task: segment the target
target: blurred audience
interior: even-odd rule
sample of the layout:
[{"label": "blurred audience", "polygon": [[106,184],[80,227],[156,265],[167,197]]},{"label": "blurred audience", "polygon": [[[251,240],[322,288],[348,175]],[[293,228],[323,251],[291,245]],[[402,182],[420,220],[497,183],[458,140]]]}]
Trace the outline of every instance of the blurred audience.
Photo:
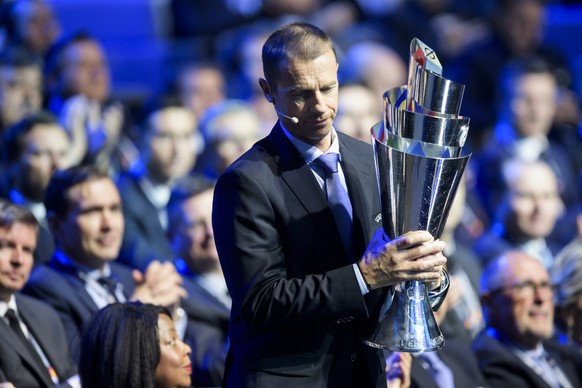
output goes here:
[{"label": "blurred audience", "polygon": [[258,115],[246,101],[230,99],[211,107],[200,123],[200,128],[205,140],[205,150],[196,169],[209,178],[215,179],[233,162],[238,158],[263,136]]},{"label": "blurred audience", "polygon": [[580,351],[582,351],[582,246],[582,235],[579,230],[578,236],[570,243],[559,252],[553,265],[550,270],[551,280],[552,284],[555,288],[555,318],[557,331],[556,336],[560,343],[569,344],[574,346]]},{"label": "blurred audience", "polygon": [[466,177],[460,182],[443,231],[439,238],[447,243],[444,253],[447,258],[447,269],[450,279],[450,287],[447,296],[446,310],[443,317],[441,317],[439,326],[447,341],[452,338],[471,342],[474,336],[483,328],[484,324],[479,297],[479,284],[482,268],[478,258],[473,252],[471,246],[466,243],[464,239],[456,237],[459,234],[466,233],[463,223],[469,205],[466,200],[467,194]]},{"label": "blurred audience", "polygon": [[60,24],[54,13],[50,2],[43,0],[17,0],[15,1],[6,1],[2,3],[3,13],[0,25],[4,33],[4,47],[12,45],[19,45],[24,47],[31,52],[43,56],[60,35]]},{"label": "blurred audience", "polygon": [[180,299],[187,295],[181,286],[182,280],[171,263],[152,262],[143,272],[134,270],[115,261],[118,255],[124,229],[121,198],[114,183],[104,170],[86,166],[59,171],[51,179],[45,195],[45,204],[48,220],[58,249],[49,263],[36,266],[24,292],[47,302],[58,311],[65,328],[72,356],[78,360],[81,333],[86,322],[101,308],[116,301],[137,300],[146,303],[158,304],[169,308],[182,326],[180,333],[184,333],[187,319],[180,308]]},{"label": "blurred audience", "polygon": [[570,72],[564,54],[557,48],[543,43],[544,32],[545,0],[499,0],[496,4],[490,23],[492,32],[487,38],[482,39],[467,47],[445,70],[445,76],[463,84],[467,85],[464,97],[463,110],[464,115],[471,117],[471,128],[470,139],[475,149],[480,149],[483,131],[494,125],[497,115],[496,99],[498,82],[503,68],[510,61],[535,55],[540,56],[550,63],[551,69],[558,78],[561,85],[567,86],[570,81]]},{"label": "blurred audience", "polygon": [[369,40],[365,40],[354,44],[347,48],[345,54],[345,58],[347,70],[340,68],[340,72],[349,79],[355,82],[360,82],[366,85],[373,90],[375,99],[380,106],[383,106],[383,95],[386,91],[398,86],[406,85],[407,81],[408,65],[398,53],[387,45],[377,42]]},{"label": "blurred audience", "polygon": [[498,171],[505,160],[514,157],[529,161],[542,160],[547,162],[554,171],[558,179],[560,192],[567,206],[577,203],[580,198],[579,174],[569,150],[548,136],[553,127],[557,101],[557,86],[556,79],[545,60],[535,57],[528,57],[522,60],[512,62],[506,67],[500,80],[501,90],[499,112],[499,118],[492,137],[481,152],[476,153],[475,160],[477,167],[477,187],[483,198],[485,207],[491,212],[491,201],[495,201],[497,195]]},{"label": "blurred audience", "polygon": [[86,33],[78,32],[63,37],[50,47],[45,60],[46,103],[49,109],[59,116],[71,139],[71,156],[73,164],[86,163],[95,163],[108,168],[118,169],[115,152],[122,136],[123,126],[128,121],[121,102],[111,100],[111,76],[105,53],[99,41]]},{"label": "blurred audience", "polygon": [[226,99],[226,80],[222,70],[218,64],[210,61],[199,61],[188,64],[181,68],[176,78],[175,84],[175,88],[184,106],[190,109],[198,120],[203,117],[208,108],[213,105],[221,102]]},{"label": "blurred audience", "polygon": [[371,130],[372,126],[383,119],[382,110],[383,104],[381,99],[376,97],[372,89],[362,84],[345,84],[340,85],[338,98],[339,98],[338,110],[334,122],[334,127],[338,130],[367,143],[371,143]]},{"label": "blurred audience", "polygon": [[553,333],[554,304],[552,288],[547,270],[537,259],[519,251],[509,251],[494,260],[485,268],[481,283],[481,294],[486,324],[486,330],[480,333],[473,343],[473,348],[479,360],[479,365],[488,383],[493,387],[509,386],[538,387],[582,387],[580,372],[582,365],[582,356],[575,349],[549,341]]},{"label": "blurred audience", "polygon": [[33,254],[36,244],[36,237],[39,225],[32,213],[25,208],[0,199],[0,318],[0,381],[8,381],[17,387],[50,387],[55,386],[80,387],[76,373],[76,366],[69,355],[65,332],[57,313],[45,303],[19,293],[28,280],[33,264]]},{"label": "blurred audience", "polygon": [[6,165],[6,172],[0,185],[0,197],[5,197],[15,203],[26,207],[33,213],[40,225],[36,249],[34,253],[35,264],[48,262],[54,251],[55,247],[46,218],[46,212],[43,200],[45,191],[53,174],[57,171],[70,166],[69,153],[70,142],[65,131],[52,114],[45,111],[40,111],[24,118],[5,133],[2,152]]},{"label": "blurred audience", "polygon": [[195,330],[189,337],[194,340],[190,345],[193,350],[193,385],[207,386],[208,384],[218,386],[222,383],[222,376],[229,342],[227,333],[232,300],[228,291],[217,253],[212,225],[212,209],[214,186],[213,182],[201,177],[190,177],[180,181],[174,189],[168,206],[169,218],[168,235],[177,258],[175,264],[184,281],[183,286],[190,296],[181,304],[189,317],[194,319],[189,326]]},{"label": "blurred audience", "polygon": [[141,136],[137,143],[141,153],[139,159],[130,171],[121,173],[117,182],[124,206],[125,232],[119,258],[121,262],[142,270],[153,260],[173,261],[174,255],[164,232],[168,225],[167,206],[174,183],[180,178],[189,175],[197,161],[197,153],[201,148],[197,125],[197,120],[193,113],[174,97],[162,96],[154,101],[144,118],[141,128]]},{"label": "blurred audience", "polygon": [[42,106],[42,61],[40,57],[30,53],[21,47],[10,47],[0,52],[0,135],[9,127],[19,121],[26,116],[39,111]]},{"label": "blurred audience", "polygon": [[480,236],[475,242],[474,249],[484,266],[493,258],[505,251],[511,249],[522,250],[538,260],[547,270],[553,263],[555,254],[561,249],[561,244],[549,238],[558,221],[564,212],[564,207],[559,195],[557,179],[552,169],[543,161],[528,162],[515,159],[506,162],[499,173],[504,186],[503,195],[498,203],[493,224],[489,231]]},{"label": "blurred audience", "polygon": [[117,388],[136,387],[149,388],[162,387],[166,388],[191,387],[190,347],[180,339],[170,312],[161,306],[134,302],[111,304],[98,311],[88,324],[83,336],[81,347],[81,357],[79,365],[79,373],[84,388]]}]

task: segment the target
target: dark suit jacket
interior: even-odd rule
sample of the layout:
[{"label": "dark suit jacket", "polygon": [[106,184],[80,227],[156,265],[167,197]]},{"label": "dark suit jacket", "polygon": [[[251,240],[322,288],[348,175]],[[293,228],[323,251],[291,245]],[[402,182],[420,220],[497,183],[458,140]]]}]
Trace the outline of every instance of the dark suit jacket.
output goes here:
[{"label": "dark suit jacket", "polygon": [[175,256],[168,241],[163,227],[158,218],[158,211],[145,194],[140,186],[136,175],[128,173],[122,173],[117,182],[123,204],[123,211],[125,223],[125,229],[123,243],[119,255],[119,261],[132,267],[144,270],[151,261],[155,260],[162,261],[173,260]]},{"label": "dark suit jacket", "polygon": [[[64,327],[72,356],[76,361],[79,357],[80,341],[84,325],[99,309],[85,289],[85,283],[76,273],[63,265],[54,257],[47,265],[40,265],[35,267],[23,292],[42,300],[49,304],[58,312]],[[130,295],[134,292],[135,285],[131,273],[131,269],[121,264],[111,262],[111,275],[123,285],[125,294]]]},{"label": "dark suit jacket", "polygon": [[182,306],[188,317],[188,324],[185,339],[192,348],[191,358],[192,362],[192,385],[197,386],[220,386],[223,379],[225,361],[229,345],[227,334],[230,310],[213,295],[188,276],[183,276],[183,286],[188,293],[188,297],[182,301]]},{"label": "dark suit jacket", "polygon": [[[63,327],[56,312],[45,303],[20,294],[15,294],[16,302],[20,316],[44,352],[60,380],[62,382],[76,374],[76,366],[70,357],[65,334]],[[29,359],[29,354],[4,320],[0,318],[0,370],[3,374],[3,380],[11,382],[17,387],[24,387],[29,388],[45,386],[54,386],[53,382],[44,378],[40,384],[37,376],[45,376],[38,373],[36,364]]]},{"label": "dark suit jacket", "polygon": [[[479,366],[488,383],[491,387],[530,388],[549,388],[549,385],[517,356],[505,347],[501,342],[482,331],[475,339],[472,347],[479,361]],[[582,369],[582,357],[577,350],[547,340],[544,344],[545,349],[565,373],[573,387],[582,387],[581,373]]]},{"label": "dark suit jacket", "polygon": [[[453,374],[456,387],[468,388],[485,387],[486,383],[484,377],[479,369],[478,362],[469,345],[462,341],[447,338],[444,347],[437,351],[440,358],[451,370]],[[411,388],[439,388],[428,370],[423,367],[421,363],[417,358],[413,357],[411,368]]]},{"label": "dark suit jacket", "polygon": [[353,229],[354,257],[347,257],[327,201],[311,170],[277,124],[269,136],[256,144],[242,157],[228,168],[219,179],[215,190],[213,224],[219,256],[233,302],[230,333],[231,345],[225,376],[226,385],[234,387],[293,387],[386,386],[382,353],[361,343],[362,330],[380,303],[381,292],[377,290],[362,296],[352,265],[362,255],[373,232],[381,223],[376,217],[380,211],[373,153],[369,145],[338,132],[344,173],[353,210]]}]

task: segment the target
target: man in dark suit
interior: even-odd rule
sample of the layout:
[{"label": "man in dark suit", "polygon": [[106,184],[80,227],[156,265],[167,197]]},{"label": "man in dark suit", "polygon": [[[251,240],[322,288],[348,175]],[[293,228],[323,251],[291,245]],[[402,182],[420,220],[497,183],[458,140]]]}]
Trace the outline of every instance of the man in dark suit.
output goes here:
[{"label": "man in dark suit", "polygon": [[231,301],[220,265],[215,244],[211,219],[214,183],[202,177],[189,177],[177,183],[173,190],[168,207],[169,224],[168,237],[177,258],[174,264],[184,280],[183,286],[188,293],[188,298],[181,303],[189,319],[188,333],[186,337],[192,340],[189,344],[192,349],[192,378],[194,386],[221,385],[224,372],[224,363],[228,349],[228,340],[227,333],[229,320]]},{"label": "man in dark suit", "polygon": [[478,358],[480,367],[489,384],[493,387],[582,387],[580,372],[582,368],[582,357],[575,349],[547,341],[552,337],[554,311],[553,294],[548,272],[538,260],[521,251],[509,251],[491,262],[484,270],[481,282],[481,293],[487,330],[480,333],[474,341],[473,348]]},{"label": "man in dark suit", "polygon": [[4,200],[0,200],[0,369],[1,381],[9,381],[17,387],[43,387],[59,385],[70,386],[68,383],[79,385],[75,365],[69,355],[65,333],[57,313],[47,304],[19,293],[28,279],[33,263],[33,252],[35,248],[39,224],[33,214],[26,209]]},{"label": "man in dark suit", "polygon": [[150,109],[142,126],[143,135],[140,140],[141,157],[132,170],[121,174],[117,182],[123,203],[123,214],[125,221],[125,231],[119,257],[120,261],[132,267],[142,270],[153,260],[174,260],[174,254],[166,238],[165,232],[168,226],[167,205],[173,185],[176,180],[189,174],[195,163],[201,140],[197,130],[197,118],[179,100],[167,97],[159,99]]},{"label": "man in dark suit", "polygon": [[24,292],[46,301],[57,310],[65,327],[72,356],[77,359],[79,355],[80,338],[84,325],[98,309],[117,301],[136,300],[165,306],[175,313],[178,327],[183,322],[182,333],[186,325],[185,317],[180,318],[179,300],[187,294],[181,286],[181,278],[171,263],[152,262],[143,273],[115,262],[121,244],[124,223],[119,192],[106,171],[90,167],[74,167],[56,173],[50,181],[45,197],[45,204],[49,221],[58,249],[49,263],[35,267]]},{"label": "man in dark suit", "polygon": [[24,206],[33,212],[40,225],[37,241],[37,248],[34,255],[35,264],[48,262],[56,248],[46,220],[46,213],[43,201],[44,192],[54,171],[70,166],[68,158],[68,151],[70,147],[70,141],[65,130],[51,113],[44,111],[27,116],[8,129],[3,138],[4,142],[2,152],[7,171],[0,185],[0,196],[10,199],[14,203]]},{"label": "man in dark suit", "polygon": [[[267,100],[273,104],[280,118],[269,136],[257,143],[221,175],[216,186],[213,208],[213,227],[221,263],[232,300],[230,336],[231,345],[226,364],[225,385],[235,387],[306,387],[385,386],[383,353],[362,343],[364,331],[381,306],[388,287],[405,280],[428,281],[427,287],[442,296],[447,286],[441,287],[444,242],[437,241],[427,232],[411,232],[388,243],[381,240],[381,232],[366,250],[373,232],[380,227],[379,204],[372,149],[369,145],[335,131],[332,126],[337,108],[338,85],[336,56],[330,38],[317,27],[303,23],[294,23],[283,27],[272,34],[263,46],[263,66],[266,78],[258,80]],[[327,171],[320,158],[340,157],[339,167]]]}]

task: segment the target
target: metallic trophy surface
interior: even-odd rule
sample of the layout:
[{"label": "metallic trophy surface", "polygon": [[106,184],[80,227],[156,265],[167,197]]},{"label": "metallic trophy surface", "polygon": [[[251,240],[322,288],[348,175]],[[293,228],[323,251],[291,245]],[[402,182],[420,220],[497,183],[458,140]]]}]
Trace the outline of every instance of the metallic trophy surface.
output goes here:
[{"label": "metallic trophy surface", "polygon": [[[411,41],[408,85],[388,90],[384,95],[384,119],[371,129],[382,213],[382,226],[387,236],[392,239],[414,230],[426,230],[436,238],[440,237],[458,186],[470,155],[461,156],[469,127],[469,118],[458,116],[465,86],[442,77],[442,67],[434,51],[416,38]],[[444,338],[433,315],[425,283],[417,281],[398,283],[394,288],[394,295],[389,294],[380,313],[379,319],[372,333],[363,340],[366,344],[375,347],[413,353],[439,350],[444,344]]]}]

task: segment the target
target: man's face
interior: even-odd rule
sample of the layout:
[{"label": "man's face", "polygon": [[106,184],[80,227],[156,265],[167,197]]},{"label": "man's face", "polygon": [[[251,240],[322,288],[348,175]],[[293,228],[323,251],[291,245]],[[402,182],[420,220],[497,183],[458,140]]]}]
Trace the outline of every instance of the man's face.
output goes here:
[{"label": "man's face", "polygon": [[17,33],[33,51],[42,54],[47,51],[60,32],[60,26],[51,9],[44,1],[32,0],[27,1],[21,1],[17,2],[15,10],[16,26]]},{"label": "man's face", "polygon": [[562,203],[558,191],[558,185],[554,174],[550,168],[541,164],[534,164],[521,167],[519,172],[509,184],[510,205],[511,211],[506,220],[510,231],[514,231],[519,235],[529,239],[540,238],[545,238],[551,233],[562,210]]},{"label": "man's face", "polygon": [[108,96],[110,91],[110,72],[101,46],[96,41],[82,41],[72,44],[66,48],[62,55],[61,62],[61,93],[67,96],[79,94],[83,94],[91,100],[99,102],[104,102]]},{"label": "man's face", "polygon": [[521,136],[546,136],[551,129],[556,111],[557,87],[555,79],[549,74],[529,74],[521,76],[517,79],[514,85],[515,89],[511,103],[511,108],[513,116],[513,124]]},{"label": "man's face", "polygon": [[[553,333],[553,317],[554,311],[553,296],[548,273],[539,261],[526,256],[523,260],[510,262],[502,270],[504,274],[503,289],[493,294],[488,307],[489,313],[489,325],[494,327],[513,340],[520,344],[533,348],[543,341],[550,338]],[[518,287],[525,284],[532,284],[527,286]]]},{"label": "man's face", "polygon": [[0,68],[0,117],[2,121],[2,126],[7,127],[15,123],[24,117],[40,110],[42,103],[42,78],[40,68],[33,66],[15,68],[15,67],[4,66]]},{"label": "man's face", "polygon": [[184,108],[173,107],[164,109],[154,114],[150,120],[149,151],[146,162],[150,175],[156,180],[163,183],[185,176],[193,167],[195,162],[195,141],[194,134],[197,129],[197,124],[193,115],[188,109]]},{"label": "man's face", "polygon": [[225,83],[223,75],[218,69],[208,68],[190,70],[182,75],[180,84],[182,101],[195,115],[200,120],[208,107],[225,99]]},{"label": "man's face", "polygon": [[20,291],[28,280],[33,263],[33,253],[36,247],[37,229],[33,226],[17,222],[10,225],[4,226],[0,226],[0,300],[7,301],[13,293]]},{"label": "man's face", "polygon": [[213,126],[212,140],[209,146],[214,148],[218,157],[218,173],[222,172],[245,152],[250,149],[255,142],[259,140],[260,136],[260,123],[258,118],[254,111],[239,111],[226,113],[216,120]]},{"label": "man's face", "polygon": [[75,261],[94,268],[101,268],[105,262],[116,260],[121,246],[124,228],[124,221],[119,192],[112,180],[108,178],[99,178],[86,181],[72,187],[68,191],[69,209],[64,219],[55,219],[53,223],[54,234],[62,250]]},{"label": "man's face", "polygon": [[56,124],[40,124],[36,126],[24,137],[22,146],[21,155],[16,174],[17,188],[28,198],[35,201],[42,201],[44,192],[53,174],[58,170],[69,167],[68,155],[69,147],[69,140],[63,128]]},{"label": "man's face", "polygon": [[351,85],[340,88],[339,93],[339,100],[340,104],[335,122],[335,128],[355,138],[363,141],[369,143],[371,142],[370,130],[372,126],[381,120],[382,115],[380,103],[374,97],[374,93],[369,89],[361,85]]},{"label": "man's face", "polygon": [[280,64],[279,76],[272,91],[276,109],[285,115],[298,118],[299,122],[295,124],[289,120],[281,117],[287,130],[295,137],[307,143],[327,150],[331,143],[331,130],[338,106],[338,82],[337,73],[338,65],[334,52],[330,49],[313,61],[288,60]]},{"label": "man's face", "polygon": [[213,190],[209,189],[195,196],[189,198],[181,204],[181,217],[179,223],[176,227],[176,232],[172,238],[174,246],[178,253],[187,263],[190,269],[196,273],[203,273],[216,270],[220,265],[214,240],[212,224],[212,214]]}]

